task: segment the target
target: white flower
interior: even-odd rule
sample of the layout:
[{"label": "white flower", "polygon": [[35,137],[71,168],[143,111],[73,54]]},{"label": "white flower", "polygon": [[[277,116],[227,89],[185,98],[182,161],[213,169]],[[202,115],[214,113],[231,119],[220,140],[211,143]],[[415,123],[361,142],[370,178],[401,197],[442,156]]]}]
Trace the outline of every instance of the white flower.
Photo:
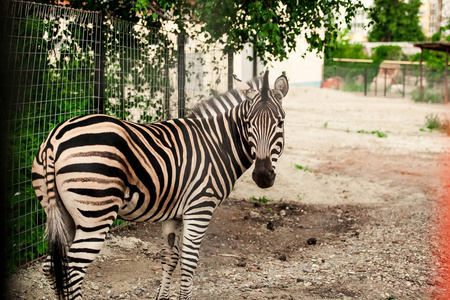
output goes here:
[{"label": "white flower", "polygon": [[44,33],[43,39],[47,42],[50,41],[49,35],[47,31]]}]

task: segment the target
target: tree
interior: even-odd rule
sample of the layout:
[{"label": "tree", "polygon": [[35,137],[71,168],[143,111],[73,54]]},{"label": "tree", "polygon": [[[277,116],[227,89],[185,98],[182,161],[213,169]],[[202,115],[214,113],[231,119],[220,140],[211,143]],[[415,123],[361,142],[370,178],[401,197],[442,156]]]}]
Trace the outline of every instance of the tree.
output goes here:
[{"label": "tree", "polygon": [[[252,43],[256,54],[265,61],[272,60],[283,60],[295,49],[298,36],[303,36],[309,44],[309,51],[315,50],[327,53],[325,46],[331,44],[335,40],[340,29],[347,28],[357,9],[364,8],[360,0],[254,0],[126,0],[104,0],[100,1],[92,0],[71,0],[70,7],[105,11],[110,14],[129,20],[135,19],[140,11],[157,26],[169,19],[175,22],[180,33],[188,31],[191,35],[204,37],[207,43],[213,43],[218,42],[224,46],[227,51],[241,51],[246,43]],[[52,3],[57,0],[40,0],[40,2]]]},{"label": "tree", "polygon": [[33,0],[32,2],[48,4],[55,5],[61,5],[61,3],[72,8],[87,10],[92,11],[102,11],[106,14],[110,16],[114,16],[127,21],[131,21],[136,22],[140,17],[140,12],[135,8],[136,0],[100,0],[102,1],[94,0],[71,0],[67,1],[53,0]]},{"label": "tree", "polygon": [[[287,58],[289,52],[295,50],[298,36],[303,36],[309,44],[309,51],[316,50],[320,52],[324,51],[327,44],[331,44],[336,38],[340,28],[348,25],[358,9],[363,7],[360,1],[346,0],[329,0],[325,1],[313,0],[266,0],[260,1],[236,0],[197,0],[193,1],[177,0],[160,0],[158,6],[173,10],[173,15],[181,31],[188,25],[196,25],[201,29],[196,33],[205,35],[207,42],[213,43],[218,42],[225,46],[228,51],[241,51],[246,43],[252,43],[257,55],[265,61],[270,60],[282,60]],[[147,7],[148,0],[137,0],[137,6]]]},{"label": "tree", "polygon": [[369,14],[374,23],[372,30],[369,34],[369,41],[374,42],[380,41],[385,42],[412,41],[425,41],[425,36],[420,28],[418,15],[421,4],[420,0],[399,1],[385,0],[375,0],[374,6],[372,10]]}]

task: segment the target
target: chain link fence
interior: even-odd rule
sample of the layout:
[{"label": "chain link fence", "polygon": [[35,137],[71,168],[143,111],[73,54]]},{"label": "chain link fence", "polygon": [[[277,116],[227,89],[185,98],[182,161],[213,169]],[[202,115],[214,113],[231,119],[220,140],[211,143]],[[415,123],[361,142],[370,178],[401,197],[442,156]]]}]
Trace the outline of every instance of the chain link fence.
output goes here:
[{"label": "chain link fence", "polygon": [[369,63],[345,62],[338,62],[336,65],[324,67],[324,80],[321,87],[336,89],[353,92],[359,92],[369,96],[381,96],[397,98],[408,98],[418,102],[443,103],[445,91],[445,73],[437,71],[424,65],[422,71],[422,80],[421,77],[420,65],[407,62],[397,63],[383,63],[379,66],[375,66]]},{"label": "chain link fence", "polygon": [[10,101],[7,124],[9,161],[6,166],[8,185],[6,209],[10,212],[8,221],[8,255],[6,259],[11,269],[29,262],[45,254],[46,246],[44,235],[45,215],[34,193],[31,183],[31,165],[40,144],[54,126],[71,117],[95,113],[104,113],[135,122],[146,123],[182,116],[199,101],[226,90],[228,74],[226,57],[221,49],[205,45],[198,41],[166,31],[149,27],[142,21],[132,23],[104,16],[99,12],[91,12],[56,6],[19,1],[8,1],[6,7],[5,18],[2,22],[6,42],[8,69],[10,76]]}]

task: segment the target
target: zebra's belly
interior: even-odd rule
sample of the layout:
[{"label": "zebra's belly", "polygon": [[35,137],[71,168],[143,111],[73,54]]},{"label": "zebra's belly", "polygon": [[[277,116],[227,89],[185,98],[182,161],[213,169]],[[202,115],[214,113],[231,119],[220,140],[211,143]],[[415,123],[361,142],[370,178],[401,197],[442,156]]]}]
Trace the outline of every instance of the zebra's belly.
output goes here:
[{"label": "zebra's belly", "polygon": [[154,222],[163,221],[177,216],[177,214],[172,211],[173,207],[170,207],[170,203],[176,201],[170,201],[170,199],[162,199],[159,197],[155,197],[145,192],[140,190],[135,186],[128,186],[124,194],[124,198],[122,205],[119,209],[118,214],[122,219],[129,221],[134,221],[139,222],[150,221]]}]

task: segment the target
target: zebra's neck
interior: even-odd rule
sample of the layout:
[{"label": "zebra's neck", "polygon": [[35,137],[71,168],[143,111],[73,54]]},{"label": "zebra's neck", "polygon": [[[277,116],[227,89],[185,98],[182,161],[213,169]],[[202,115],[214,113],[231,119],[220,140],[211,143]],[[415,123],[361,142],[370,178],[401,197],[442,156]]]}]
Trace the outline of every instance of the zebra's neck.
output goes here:
[{"label": "zebra's neck", "polygon": [[225,152],[230,159],[230,163],[233,164],[236,174],[236,179],[238,178],[252,165],[253,161],[251,154],[250,145],[248,139],[248,134],[246,126],[244,122],[244,118],[248,110],[249,104],[246,100],[232,108],[232,109],[222,114],[217,115],[207,119],[205,119],[217,124],[225,124],[222,126],[218,126],[219,130],[217,132],[218,140],[220,140],[219,147]]},{"label": "zebra's neck", "polygon": [[[192,118],[206,118],[224,113],[235,107],[244,101],[245,97],[236,89],[232,89],[223,94],[218,95],[200,103],[195,106],[187,117]],[[253,89],[257,90],[261,89],[262,85],[262,77],[255,77],[247,82]]]}]

